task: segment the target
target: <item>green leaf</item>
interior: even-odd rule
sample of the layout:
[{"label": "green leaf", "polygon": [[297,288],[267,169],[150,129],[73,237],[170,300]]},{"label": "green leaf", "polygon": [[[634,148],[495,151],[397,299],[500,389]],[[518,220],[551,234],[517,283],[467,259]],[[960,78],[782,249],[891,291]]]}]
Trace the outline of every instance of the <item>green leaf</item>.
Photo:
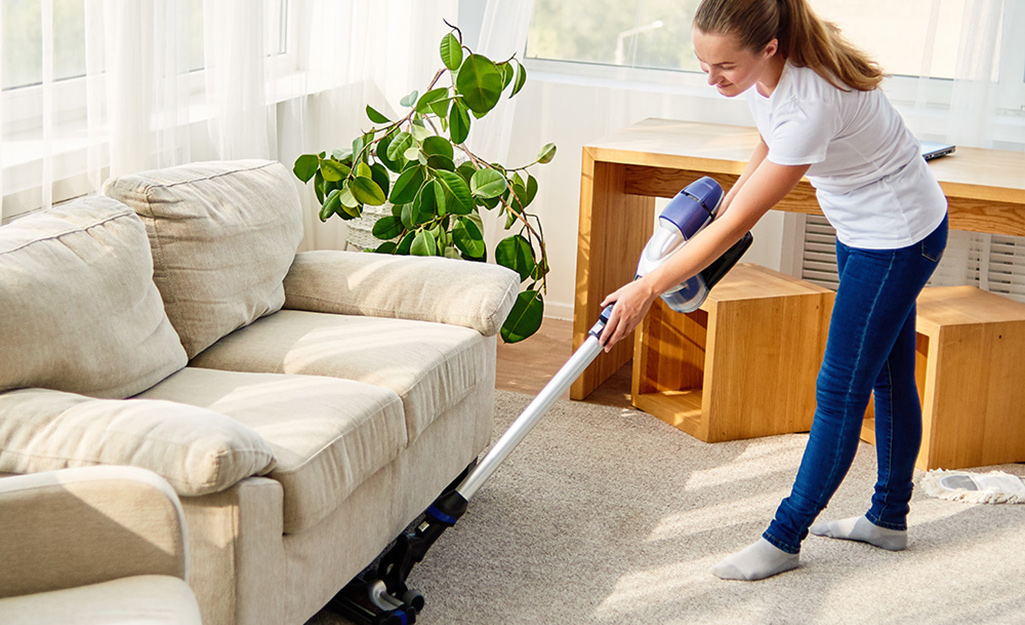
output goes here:
[{"label": "green leaf", "polygon": [[456,170],[456,171],[469,185],[473,175],[477,170],[477,169],[471,161],[463,161]]},{"label": "green leaf", "polygon": [[457,39],[452,33],[448,33],[443,38],[440,45],[440,52],[441,60],[448,69],[454,71],[458,69],[462,61],[463,54],[462,49]]},{"label": "green leaf", "polygon": [[499,67],[503,74],[503,91],[511,83],[514,78],[515,74],[515,69],[512,65],[511,62],[507,62],[500,65]]},{"label": "green leaf", "polygon": [[495,106],[500,98],[503,85],[503,74],[489,58],[476,54],[471,54],[462,63],[456,83],[457,92],[462,95],[468,108],[478,114],[485,114]]},{"label": "green leaf", "polygon": [[405,204],[400,205],[401,207],[400,213],[398,217],[405,229],[410,230],[414,229],[417,224],[415,222],[415,213],[416,209],[414,203],[410,202]]},{"label": "green leaf", "polygon": [[369,119],[375,123],[389,123],[392,121],[381,113],[369,105],[366,105],[366,112]]},{"label": "green leaf", "polygon": [[[437,197],[439,206],[444,208],[444,212],[456,214],[468,214],[473,210],[474,203],[468,186],[461,176],[451,171],[437,170],[432,173],[436,184],[436,196],[438,196],[437,190],[441,191],[442,196]],[[439,215],[443,211],[439,209]]]},{"label": "green leaf", "polygon": [[393,241],[386,241],[377,247],[374,251],[377,253],[388,254],[392,254],[396,253],[397,243]]},{"label": "green leaf", "polygon": [[400,100],[400,105],[404,107],[412,107],[417,100],[419,94],[416,89]]},{"label": "green leaf", "polygon": [[396,173],[401,173],[405,159],[394,160],[388,157],[387,153],[391,143],[398,134],[389,134],[383,138],[378,143],[376,149],[376,157],[382,164],[390,170]]},{"label": "green leaf", "polygon": [[507,182],[504,176],[492,169],[485,168],[477,171],[473,174],[470,183],[471,192],[474,197],[483,198],[493,198],[498,196],[505,192],[507,188]]},{"label": "green leaf", "polygon": [[454,156],[454,150],[451,142],[446,138],[438,136],[432,136],[425,139],[422,144],[423,152],[429,155],[439,155],[446,156],[450,161]]},{"label": "green leaf", "polygon": [[443,87],[430,90],[422,95],[416,103],[416,111],[420,113],[427,113],[430,109],[431,105],[437,101],[444,98],[448,95],[448,88]]},{"label": "green leaf", "polygon": [[386,197],[380,187],[370,177],[358,176],[351,182],[351,190],[353,195],[360,203],[378,206],[386,203]]},{"label": "green leaf", "polygon": [[453,158],[454,153],[452,144],[448,139],[440,136],[431,136],[424,140],[421,147],[423,152],[427,157],[427,166],[433,169],[443,169],[451,171],[455,169]]},{"label": "green leaf", "polygon": [[449,116],[450,132],[450,137],[453,144],[461,144],[466,141],[470,128],[471,122],[466,105],[458,100],[453,101]]},{"label": "green leaf", "polygon": [[495,258],[497,263],[515,271],[520,275],[521,281],[527,279],[531,274],[535,265],[534,255],[532,247],[528,240],[521,235],[514,235],[502,240],[495,249]]},{"label": "green leaf", "polygon": [[410,254],[421,256],[433,256],[437,254],[437,243],[433,234],[428,231],[421,231],[415,236],[410,249]]},{"label": "green leaf", "polygon": [[521,199],[524,207],[525,207],[532,203],[536,196],[538,191],[538,183],[536,178],[529,174],[528,175],[526,185],[526,194]]},{"label": "green leaf", "polygon": [[461,217],[456,221],[452,232],[454,243],[459,250],[468,257],[476,259],[483,257],[486,251],[485,243],[480,229],[474,221],[466,217]]},{"label": "green leaf", "polygon": [[404,229],[401,221],[392,216],[385,216],[377,220],[374,224],[372,231],[373,236],[379,239],[388,240],[398,237]]},{"label": "green leaf", "polygon": [[381,189],[385,196],[387,196],[389,192],[389,188],[391,180],[388,171],[385,166],[379,163],[375,163],[370,167],[371,171],[371,177],[374,181]]},{"label": "green leaf", "polygon": [[293,169],[293,173],[304,183],[306,183],[315,176],[319,165],[319,159],[317,155],[313,154],[305,154],[296,159]]},{"label": "green leaf", "polygon": [[436,184],[434,180],[429,180],[420,190],[413,202],[413,219],[414,225],[420,225],[428,222],[435,218],[439,214],[437,201],[436,188]]},{"label": "green leaf", "polygon": [[447,117],[451,99],[449,98],[444,98],[437,100],[431,104],[430,109],[436,116],[440,118],[440,121],[444,130],[447,123]]},{"label": "green leaf", "polygon": [[[352,193],[350,185],[347,180],[340,191],[339,199],[343,207],[354,209],[358,207],[360,203]],[[358,213],[356,213],[357,217]]]},{"label": "green leaf", "polygon": [[422,167],[411,167],[402,172],[396,181],[392,189],[390,200],[393,204],[403,204],[412,202],[424,181],[424,171]]},{"label": "green leaf", "polygon": [[336,182],[344,179],[350,172],[350,168],[336,161],[329,159],[325,159],[320,162],[321,171],[325,181],[332,182]]},{"label": "green leaf", "polygon": [[372,178],[372,169],[367,163],[359,162],[356,168],[356,175],[359,177]]},{"label": "green leaf", "polygon": [[340,208],[339,197],[339,190],[334,190],[328,195],[326,200],[322,206],[318,216],[323,223]]},{"label": "green leaf", "polygon": [[322,172],[318,169],[315,175],[314,183],[314,187],[318,201],[323,204],[326,195],[324,190],[324,186],[325,182],[323,178]]},{"label": "green leaf", "polygon": [[527,75],[526,68],[517,61],[517,65],[516,76],[514,86],[510,94],[510,98],[516,95],[523,87],[526,81]]},{"label": "green leaf", "polygon": [[408,232],[400,241],[394,253],[401,255],[407,255],[410,253],[412,242],[414,241],[416,233],[414,232]]},{"label": "green leaf", "polygon": [[527,290],[520,293],[500,331],[503,339],[506,343],[515,343],[531,336],[539,329],[543,320],[544,305],[541,295],[537,290]]},{"label": "green leaf", "polygon": [[413,121],[410,126],[410,131],[415,139],[420,142],[424,141],[429,137],[434,136],[434,133],[424,125],[423,121],[418,119]]},{"label": "green leaf", "polygon": [[421,153],[419,147],[414,146],[407,149],[403,155],[406,160],[413,161],[418,161],[425,162],[427,158],[421,158]]},{"label": "green leaf", "polygon": [[393,161],[397,162],[401,160],[406,150],[410,148],[413,144],[414,138],[409,132],[403,131],[396,135],[388,146],[387,151],[387,158]]},{"label": "green leaf", "polygon": [[537,162],[544,164],[549,163],[554,157],[556,153],[556,147],[554,143],[547,143],[541,150],[538,155]]},{"label": "green leaf", "polygon": [[366,145],[366,140],[365,136],[360,136],[353,140],[352,145],[352,154],[355,162],[359,162],[363,160],[366,155],[364,149]]}]

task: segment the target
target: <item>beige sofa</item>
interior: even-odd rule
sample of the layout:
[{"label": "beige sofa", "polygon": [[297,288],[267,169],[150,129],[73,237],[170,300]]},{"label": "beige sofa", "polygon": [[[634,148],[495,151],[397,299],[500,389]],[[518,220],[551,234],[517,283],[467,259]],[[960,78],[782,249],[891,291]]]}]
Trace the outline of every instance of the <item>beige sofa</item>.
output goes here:
[{"label": "beige sofa", "polygon": [[0,551],[4,565],[0,567],[0,623],[11,625],[200,625],[199,607],[188,585],[185,529],[182,508],[170,485],[154,473],[132,467],[89,467],[0,478]]},{"label": "beige sofa", "polygon": [[499,266],[455,260],[327,251],[295,253],[302,234],[297,185],[285,166],[271,161],[208,162],[108,180],[105,194],[20,219],[0,229],[0,438],[0,473],[21,474],[94,464],[133,465],[161,474],[181,497],[189,533],[190,580],[206,624],[302,624],[368,563],[452,481],[489,442],[493,413],[496,333],[514,302],[519,276]]}]

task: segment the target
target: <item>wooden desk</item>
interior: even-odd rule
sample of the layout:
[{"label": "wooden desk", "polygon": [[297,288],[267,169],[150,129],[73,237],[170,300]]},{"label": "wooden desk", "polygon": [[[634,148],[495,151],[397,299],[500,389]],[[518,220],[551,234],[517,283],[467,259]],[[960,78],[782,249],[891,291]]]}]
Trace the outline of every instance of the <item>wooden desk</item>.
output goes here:
[{"label": "wooden desk", "polygon": [[[671,198],[687,184],[704,175],[714,177],[726,190],[738,179],[758,140],[757,129],[746,127],[647,119],[584,147],[583,151],[573,345],[579,348],[597,317],[603,297],[632,279],[641,250],[653,231],[655,197]],[[959,148],[955,154],[932,161],[930,165],[949,200],[950,227],[961,230],[1025,236],[1025,153]],[[571,387],[572,399],[583,399],[633,357],[633,341],[622,341],[608,354],[601,355]],[[777,206],[780,210],[821,215],[812,187],[805,179]]]}]

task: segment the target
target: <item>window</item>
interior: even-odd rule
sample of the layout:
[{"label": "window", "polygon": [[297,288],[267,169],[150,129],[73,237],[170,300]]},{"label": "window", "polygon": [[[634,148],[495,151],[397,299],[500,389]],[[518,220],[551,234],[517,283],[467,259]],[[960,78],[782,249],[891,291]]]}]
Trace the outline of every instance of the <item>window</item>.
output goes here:
[{"label": "window", "polygon": [[[563,73],[606,76],[609,66],[636,69],[633,79],[645,79],[644,71],[701,72],[692,48],[691,25],[699,0],[536,0],[529,30],[525,58],[539,68]],[[901,77],[929,76],[942,82],[955,78],[968,0],[894,3],[890,0],[809,0],[817,15],[838,25],[848,39],[875,58],[889,75]],[[1000,96],[1009,110],[1021,113],[1025,82],[1025,39],[1015,35],[1025,24],[1025,3],[1005,3],[996,32],[1000,55],[993,65],[993,78],[1000,81]],[[897,84],[896,89],[914,101],[922,84]],[[949,91],[940,84],[930,88],[930,100],[949,101]]]},{"label": "window", "polygon": [[[113,66],[108,54],[118,46],[104,35],[113,30],[106,21],[123,15],[113,13],[114,4],[81,0],[4,0],[0,12],[0,112],[0,156],[3,200],[1,216],[4,222],[40,207],[96,191],[109,162],[107,117],[109,113],[107,68]],[[128,3],[132,21],[157,24],[163,34],[159,41],[150,41],[154,63],[160,64],[169,76],[187,76],[180,90],[165,97],[165,107],[176,106],[180,109],[151,122],[181,126],[205,119],[204,90],[204,17],[227,6],[211,0],[172,0],[162,3]],[[288,0],[258,0],[263,2],[263,41],[271,77],[281,78],[296,71],[296,55],[292,50],[295,3]]]},{"label": "window", "polygon": [[700,72],[691,43],[691,23],[698,0],[536,0],[527,42],[526,57],[530,59],[640,68]]}]

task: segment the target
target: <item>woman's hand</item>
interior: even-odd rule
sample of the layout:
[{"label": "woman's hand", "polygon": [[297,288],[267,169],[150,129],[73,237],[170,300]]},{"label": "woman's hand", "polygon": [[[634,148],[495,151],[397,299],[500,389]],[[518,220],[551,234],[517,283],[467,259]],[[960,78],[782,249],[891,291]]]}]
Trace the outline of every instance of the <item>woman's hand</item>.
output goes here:
[{"label": "woman's hand", "polygon": [[615,303],[613,310],[599,340],[605,347],[606,352],[610,351],[611,347],[630,333],[640,324],[658,295],[643,277],[627,284],[607,296],[600,305],[601,310],[610,304]]}]

